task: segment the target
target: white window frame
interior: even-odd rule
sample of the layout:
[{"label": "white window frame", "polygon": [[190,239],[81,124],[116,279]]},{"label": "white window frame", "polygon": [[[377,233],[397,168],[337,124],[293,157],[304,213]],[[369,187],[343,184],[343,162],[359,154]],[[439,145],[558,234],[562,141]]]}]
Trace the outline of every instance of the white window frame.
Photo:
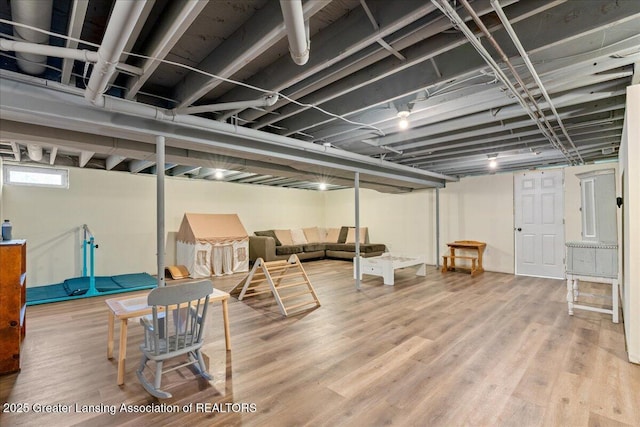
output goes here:
[{"label": "white window frame", "polygon": [[[58,188],[69,189],[69,173],[68,169],[64,169],[51,167],[40,167],[5,164],[3,168],[4,170],[4,184],[7,185],[30,186],[53,188]],[[13,178],[12,180],[12,172],[33,173],[43,175],[60,176],[60,184],[55,183],[37,182],[20,181]]]}]

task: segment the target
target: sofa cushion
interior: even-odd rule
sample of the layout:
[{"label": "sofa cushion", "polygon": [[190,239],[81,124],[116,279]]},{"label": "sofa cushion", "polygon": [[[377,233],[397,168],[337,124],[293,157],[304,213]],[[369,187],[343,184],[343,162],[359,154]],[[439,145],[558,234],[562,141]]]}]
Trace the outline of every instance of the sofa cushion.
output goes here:
[{"label": "sofa cushion", "polygon": [[[356,228],[354,227],[349,227],[345,243],[355,243],[355,234]],[[366,243],[367,227],[360,227],[359,239],[361,244],[362,244]]]},{"label": "sofa cushion", "polygon": [[284,245],[276,247],[276,255],[290,255],[299,253],[304,252],[303,247],[302,245]]},{"label": "sofa cushion", "polygon": [[349,227],[344,226],[340,228],[339,236],[337,242],[338,243],[345,243],[347,238]]},{"label": "sofa cushion", "polygon": [[263,231],[256,231],[253,233],[257,236],[263,236],[270,237],[274,238],[276,246],[281,246],[282,244],[276,235],[274,231],[275,230],[265,230]]},{"label": "sofa cushion", "polygon": [[303,245],[307,243],[308,241],[302,229],[291,229],[291,233],[292,239],[294,245]]},{"label": "sofa cushion", "polygon": [[[339,251],[355,252],[355,243],[349,244],[334,244],[326,243],[326,250]],[[360,244],[360,253],[382,252],[387,248],[384,244]]]},{"label": "sofa cushion", "polygon": [[325,240],[320,237],[320,231],[318,227],[312,227],[308,228],[304,228],[303,231],[307,242],[310,243],[322,242]]},{"label": "sofa cushion", "polygon": [[340,229],[338,228],[327,228],[326,231],[326,235],[324,239],[325,242],[333,243],[337,243],[340,231]]},{"label": "sofa cushion", "polygon": [[308,243],[302,246],[305,252],[324,251],[326,246],[326,243]]},{"label": "sofa cushion", "polygon": [[291,235],[291,231],[288,229],[284,230],[274,230],[275,233],[282,245],[294,245],[293,240]]}]

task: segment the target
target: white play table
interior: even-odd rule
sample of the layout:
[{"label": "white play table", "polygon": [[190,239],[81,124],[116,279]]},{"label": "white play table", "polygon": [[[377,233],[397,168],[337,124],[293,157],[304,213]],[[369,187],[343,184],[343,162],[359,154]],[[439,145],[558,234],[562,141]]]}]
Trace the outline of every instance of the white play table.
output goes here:
[{"label": "white play table", "polygon": [[[389,253],[375,257],[366,258],[360,256],[360,280],[363,274],[381,276],[385,285],[394,285],[394,272],[398,269],[415,266],[419,266],[416,275],[422,276],[426,276],[426,258],[423,256],[397,255]],[[354,278],[357,278],[356,271],[356,258],[354,258]]]}]

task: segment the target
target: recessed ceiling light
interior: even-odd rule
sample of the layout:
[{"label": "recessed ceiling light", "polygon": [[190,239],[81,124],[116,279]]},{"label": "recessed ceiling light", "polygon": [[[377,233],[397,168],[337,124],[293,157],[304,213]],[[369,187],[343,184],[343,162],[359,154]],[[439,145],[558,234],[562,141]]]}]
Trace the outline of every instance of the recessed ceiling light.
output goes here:
[{"label": "recessed ceiling light", "polygon": [[327,187],[326,183],[323,182],[319,183],[319,187],[318,185],[319,190],[323,191],[327,189]]},{"label": "recessed ceiling light", "polygon": [[214,177],[218,180],[220,180],[224,178],[224,174],[223,171],[218,169],[218,170],[215,171]]}]

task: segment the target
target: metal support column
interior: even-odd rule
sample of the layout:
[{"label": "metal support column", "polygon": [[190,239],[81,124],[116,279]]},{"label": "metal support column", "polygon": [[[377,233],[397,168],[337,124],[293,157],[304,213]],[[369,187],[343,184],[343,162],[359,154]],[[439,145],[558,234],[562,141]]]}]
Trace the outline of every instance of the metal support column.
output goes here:
[{"label": "metal support column", "polygon": [[355,265],[356,289],[359,290],[361,286],[360,273],[360,238],[359,197],[359,172],[355,172],[354,184],[355,196],[355,260],[354,258]]},{"label": "metal support column", "polygon": [[165,268],[165,229],[164,192],[165,138],[164,136],[156,136],[156,156],[157,192],[157,287],[165,286],[164,276]]},{"label": "metal support column", "polygon": [[435,190],[436,192],[436,248],[436,268],[440,268],[440,257],[439,253],[440,237],[440,208],[439,189],[437,186]]}]

